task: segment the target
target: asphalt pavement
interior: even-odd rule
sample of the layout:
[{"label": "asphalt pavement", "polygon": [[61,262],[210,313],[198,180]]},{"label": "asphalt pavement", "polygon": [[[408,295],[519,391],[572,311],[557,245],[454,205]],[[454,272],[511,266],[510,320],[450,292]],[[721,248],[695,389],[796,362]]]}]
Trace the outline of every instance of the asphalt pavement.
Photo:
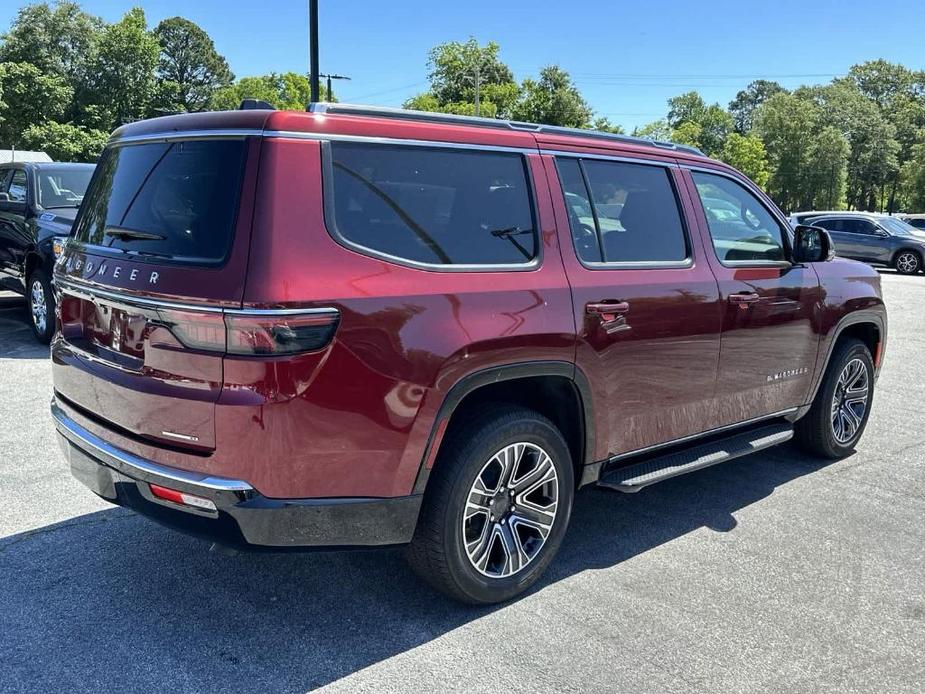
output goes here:
[{"label": "asphalt pavement", "polygon": [[410,574],[399,551],[229,555],[210,551],[207,543],[172,532],[97,498],[72,478],[57,452],[48,407],[52,387],[46,349],[31,341],[22,300],[0,293],[0,686],[0,692],[170,691],[303,692],[322,686],[342,692],[516,692],[540,691],[699,692],[925,692],[925,276],[903,277],[884,271],[883,282],[890,315],[890,339],[867,431],[855,454],[835,464],[806,456],[787,445],[663,483],[631,496],[591,489],[579,493],[570,528],[559,556],[533,591],[517,601],[495,608],[462,607],[434,593]]}]

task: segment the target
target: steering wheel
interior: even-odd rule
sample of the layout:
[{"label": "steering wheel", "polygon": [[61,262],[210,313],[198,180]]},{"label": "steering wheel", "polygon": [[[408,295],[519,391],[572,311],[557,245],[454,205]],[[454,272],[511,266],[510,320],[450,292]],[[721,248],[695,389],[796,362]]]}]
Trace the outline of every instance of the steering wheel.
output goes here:
[{"label": "steering wheel", "polygon": [[597,240],[597,234],[595,228],[585,223],[579,223],[573,234],[573,238],[576,248],[579,252],[579,256],[583,258],[595,255],[599,252]]},{"label": "steering wheel", "polygon": [[754,230],[761,228],[761,220],[754,215],[751,216],[755,219],[754,223],[750,222],[747,214],[749,211],[744,200],[740,204],[740,216],[743,222],[749,227]]}]

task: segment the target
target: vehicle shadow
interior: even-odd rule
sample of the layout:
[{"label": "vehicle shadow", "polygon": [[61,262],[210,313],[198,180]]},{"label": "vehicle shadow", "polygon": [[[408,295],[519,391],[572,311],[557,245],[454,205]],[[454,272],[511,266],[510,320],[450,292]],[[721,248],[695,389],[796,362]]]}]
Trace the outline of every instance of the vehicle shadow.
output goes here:
[{"label": "vehicle shadow", "polygon": [[[303,554],[211,553],[204,542],[173,533],[124,509],[112,508],[0,540],[0,604],[5,626],[0,632],[0,652],[4,652],[4,691],[56,689],[150,691],[169,681],[173,690],[199,690],[304,692],[414,648],[503,607],[475,608],[456,604],[431,591],[409,572],[398,550]],[[724,533],[736,530],[735,512],[772,494],[777,487],[829,465],[785,446],[672,480],[630,496],[596,489],[581,490],[562,550],[532,594],[579,572],[614,565],[704,527]]]},{"label": "vehicle shadow", "polygon": [[48,358],[49,354],[48,346],[38,343],[32,333],[28,323],[29,317],[27,311],[25,298],[10,292],[0,291],[0,358],[31,359],[41,359]]}]

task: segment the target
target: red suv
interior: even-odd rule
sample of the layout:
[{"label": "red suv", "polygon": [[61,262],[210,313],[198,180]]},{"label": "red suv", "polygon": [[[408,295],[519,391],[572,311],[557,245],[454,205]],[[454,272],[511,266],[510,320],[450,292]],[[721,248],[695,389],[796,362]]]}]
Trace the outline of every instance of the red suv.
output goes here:
[{"label": "red suv", "polygon": [[550,563],[564,537],[576,488],[594,484],[626,492],[796,437],[809,452],[835,458],[850,452],[864,430],[887,335],[878,274],[866,265],[833,257],[825,230],[799,226],[791,238],[786,218],[748,178],[691,148],[600,133],[520,123],[337,105],[315,105],[306,113],[254,110],[175,116],[131,124],[116,131],[95,172],[68,245],[57,263],[58,331],[53,341],[54,419],[73,474],[97,494],[167,525],[235,546],[332,547],[407,545],[411,564],[433,585],[462,601],[486,603],[506,600],[529,587]]}]

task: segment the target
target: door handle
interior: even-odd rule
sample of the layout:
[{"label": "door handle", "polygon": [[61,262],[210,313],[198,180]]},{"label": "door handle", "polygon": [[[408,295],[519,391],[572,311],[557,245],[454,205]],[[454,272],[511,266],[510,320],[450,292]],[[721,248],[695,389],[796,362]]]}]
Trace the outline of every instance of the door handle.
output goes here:
[{"label": "door handle", "polygon": [[736,305],[743,309],[748,308],[749,305],[756,303],[761,299],[760,295],[755,292],[746,292],[733,293],[728,297],[728,301],[732,304]]},{"label": "door handle", "polygon": [[591,315],[600,315],[604,321],[614,320],[617,314],[626,314],[629,310],[629,303],[625,301],[605,301],[603,302],[595,302],[586,304],[586,312]]}]

